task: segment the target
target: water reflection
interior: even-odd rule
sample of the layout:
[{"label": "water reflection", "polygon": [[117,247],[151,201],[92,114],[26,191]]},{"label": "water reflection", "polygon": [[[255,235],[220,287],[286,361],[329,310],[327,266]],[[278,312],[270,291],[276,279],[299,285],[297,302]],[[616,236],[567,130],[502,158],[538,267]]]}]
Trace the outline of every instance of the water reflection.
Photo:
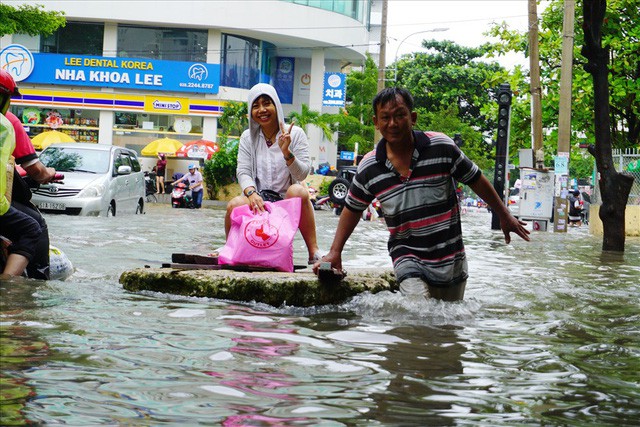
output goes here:
[{"label": "water reflection", "polygon": [[37,282],[29,282],[19,278],[0,279],[0,409],[1,425],[22,425],[28,422],[23,412],[28,399],[33,398],[37,392],[36,388],[28,383],[22,372],[35,369],[47,360],[50,353],[48,344],[39,335],[39,330],[50,328],[51,325],[33,319],[26,310],[37,308],[32,295],[36,290]]},{"label": "water reflection", "polygon": [[[362,294],[341,305],[303,308],[279,307],[149,293],[125,293],[117,281],[122,270],[167,262],[174,251],[206,253],[222,244],[223,210],[204,209],[197,211],[151,206],[145,216],[105,218],[47,217],[54,244],[64,250],[78,269],[67,282],[2,283],[0,287],[2,347],[26,350],[17,365],[1,359],[1,377],[27,389],[10,401],[23,405],[23,418],[37,424],[110,425],[488,425],[629,425],[640,417],[638,331],[640,327],[638,287],[640,283],[640,239],[628,238],[625,253],[613,259],[601,251],[601,238],[590,236],[585,229],[571,229],[568,234],[536,233],[530,243],[515,241],[506,247],[501,234],[490,230],[487,213],[468,212],[463,223],[471,270],[465,300],[454,303],[405,298],[396,293]],[[380,222],[361,222],[346,249],[345,266],[392,266],[386,251],[386,230]],[[318,213],[320,248],[329,248],[338,219],[328,212]],[[307,257],[301,237],[295,240],[295,263],[303,263]]]},{"label": "water reflection", "polygon": [[455,418],[447,417],[446,412],[453,412],[453,406],[461,404],[448,392],[440,389],[439,384],[447,378],[463,372],[461,355],[467,350],[456,333],[457,327],[437,327],[418,325],[394,328],[386,332],[403,340],[387,347],[379,363],[380,367],[389,373],[389,380],[385,388],[372,394],[375,403],[367,417],[387,425],[455,425]]}]

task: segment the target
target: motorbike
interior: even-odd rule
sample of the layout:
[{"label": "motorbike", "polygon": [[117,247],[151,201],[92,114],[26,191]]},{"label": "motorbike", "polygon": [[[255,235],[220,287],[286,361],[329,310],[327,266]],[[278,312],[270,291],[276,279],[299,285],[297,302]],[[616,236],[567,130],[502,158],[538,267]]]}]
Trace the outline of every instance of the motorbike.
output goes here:
[{"label": "motorbike", "polygon": [[191,192],[186,184],[181,182],[173,186],[171,197],[172,208],[186,208],[193,209],[194,207]]},{"label": "motorbike", "polygon": [[145,187],[145,194],[147,202],[157,202],[156,191],[156,183],[155,174],[144,171]]},{"label": "motorbike", "polygon": [[[36,257],[22,275],[28,277],[44,280],[47,278],[51,280],[64,280],[73,273],[74,269],[72,263],[62,251],[49,243],[48,230],[45,222],[43,222],[44,226],[43,232],[45,233],[39,242]],[[4,269],[8,254],[8,249],[11,244],[10,240],[4,236],[0,235],[0,274]],[[19,173],[19,177],[14,175],[14,179],[21,179],[29,189],[36,189],[40,185],[35,181],[27,176],[25,171],[21,168],[16,168],[15,172]],[[21,200],[22,204],[30,208],[29,210],[40,217],[39,209],[28,200]],[[64,174],[60,173],[56,173],[52,182],[63,182]],[[48,258],[42,258],[44,254],[48,251]]]}]

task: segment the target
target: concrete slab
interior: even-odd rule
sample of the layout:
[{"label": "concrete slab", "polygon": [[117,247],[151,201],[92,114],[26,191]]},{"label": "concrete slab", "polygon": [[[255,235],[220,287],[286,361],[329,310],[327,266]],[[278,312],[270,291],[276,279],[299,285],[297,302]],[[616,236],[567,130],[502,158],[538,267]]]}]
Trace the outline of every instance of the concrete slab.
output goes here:
[{"label": "concrete slab", "polygon": [[203,297],[248,302],[262,302],[276,307],[283,305],[306,307],[312,306],[343,303],[351,297],[364,292],[376,293],[387,290],[398,290],[393,270],[371,270],[361,269],[348,271],[348,275],[339,283],[320,283],[310,268],[300,272],[289,273],[275,272],[242,272],[227,270],[194,270],[166,268],[141,268],[123,272],[119,281],[126,290],[133,292],[152,291],[186,296]]}]

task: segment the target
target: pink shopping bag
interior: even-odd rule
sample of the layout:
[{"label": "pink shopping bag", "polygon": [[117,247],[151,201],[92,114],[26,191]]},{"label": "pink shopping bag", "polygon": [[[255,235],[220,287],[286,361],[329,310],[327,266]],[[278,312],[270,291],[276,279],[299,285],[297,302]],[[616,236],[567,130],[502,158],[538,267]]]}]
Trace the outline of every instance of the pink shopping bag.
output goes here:
[{"label": "pink shopping bag", "polygon": [[218,264],[256,266],[270,268],[285,272],[293,272],[293,240],[299,224],[301,208],[301,198],[291,198],[275,202],[265,202],[265,213],[255,215],[247,204],[234,209],[231,214],[231,228],[226,243],[219,253]]}]

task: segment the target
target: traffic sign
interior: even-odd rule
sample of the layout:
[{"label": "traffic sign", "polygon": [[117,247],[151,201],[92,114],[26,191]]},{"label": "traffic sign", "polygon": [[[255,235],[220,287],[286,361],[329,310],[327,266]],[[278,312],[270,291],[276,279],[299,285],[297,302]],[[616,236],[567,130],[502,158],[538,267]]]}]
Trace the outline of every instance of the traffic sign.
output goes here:
[{"label": "traffic sign", "polygon": [[355,153],[351,151],[341,151],[340,154],[340,160],[342,160],[353,161],[355,157]]}]

